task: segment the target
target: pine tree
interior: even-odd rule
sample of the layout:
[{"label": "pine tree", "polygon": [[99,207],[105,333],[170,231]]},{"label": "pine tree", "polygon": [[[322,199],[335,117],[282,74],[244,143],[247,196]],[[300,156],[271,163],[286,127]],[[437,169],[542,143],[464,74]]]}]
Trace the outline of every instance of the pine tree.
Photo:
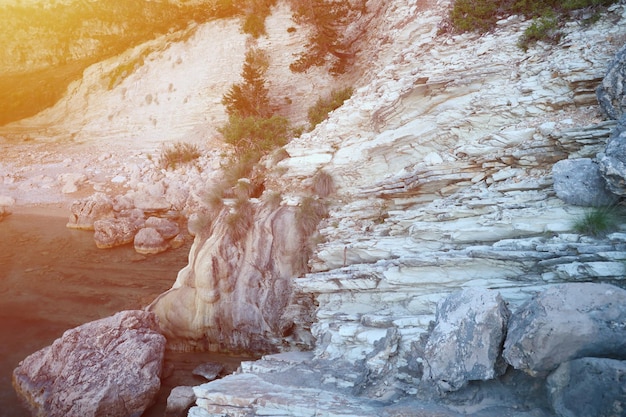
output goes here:
[{"label": "pine tree", "polygon": [[313,66],[320,66],[331,62],[331,73],[343,73],[349,59],[353,54],[351,47],[352,41],[344,37],[345,27],[356,15],[365,11],[364,2],[337,0],[294,0],[292,4],[294,20],[299,23],[311,25],[312,34],[306,46],[306,51],[301,54],[295,62],[290,65],[290,69],[295,72],[303,72]]},{"label": "pine tree", "polygon": [[252,50],[247,52],[242,72],[243,82],[233,85],[225,95],[222,100],[222,104],[226,107],[228,114],[243,117],[270,117],[272,113],[269,96],[269,91],[265,84],[264,76],[265,66],[259,60],[260,55],[258,51]]}]

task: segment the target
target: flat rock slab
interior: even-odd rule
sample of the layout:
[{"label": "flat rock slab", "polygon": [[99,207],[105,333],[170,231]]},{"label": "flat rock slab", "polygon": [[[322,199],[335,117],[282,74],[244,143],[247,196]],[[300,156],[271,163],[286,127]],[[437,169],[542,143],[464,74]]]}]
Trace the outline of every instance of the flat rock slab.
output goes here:
[{"label": "flat rock slab", "polygon": [[113,316],[85,324],[67,331],[51,345],[31,355],[22,361],[13,373],[13,385],[20,399],[34,416],[95,417],[103,416],[112,417],[140,416],[153,402],[160,388],[160,376],[166,340],[159,332],[154,314],[138,310],[120,312]]}]

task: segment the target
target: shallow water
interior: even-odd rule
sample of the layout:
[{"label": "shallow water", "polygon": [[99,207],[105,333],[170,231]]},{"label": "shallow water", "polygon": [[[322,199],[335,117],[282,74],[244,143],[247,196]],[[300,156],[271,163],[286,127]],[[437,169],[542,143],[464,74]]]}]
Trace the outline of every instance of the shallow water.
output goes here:
[{"label": "shallow water", "polygon": [[[50,344],[66,330],[86,322],[109,316],[121,310],[142,308],[153,300],[157,295],[171,287],[179,270],[186,265],[192,238],[181,248],[153,256],[138,255],[130,245],[107,250],[96,249],[91,232],[66,229],[67,218],[25,214],[12,214],[0,222],[0,341],[0,417],[26,417],[30,415],[20,405],[11,384],[12,371],[24,357]],[[166,356],[166,370],[161,394],[156,405],[143,416],[162,416],[166,398],[171,387],[179,385],[197,385],[204,381],[191,375],[191,370],[199,363],[209,360],[223,362],[229,372],[234,370],[242,358],[204,353],[178,354],[169,352]]]}]

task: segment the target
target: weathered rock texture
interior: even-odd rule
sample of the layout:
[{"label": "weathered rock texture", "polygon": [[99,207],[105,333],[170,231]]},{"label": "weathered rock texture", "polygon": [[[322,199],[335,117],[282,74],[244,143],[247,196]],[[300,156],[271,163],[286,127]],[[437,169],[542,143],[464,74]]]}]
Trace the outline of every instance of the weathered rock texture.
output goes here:
[{"label": "weathered rock texture", "polygon": [[225,207],[217,217],[198,234],[191,252],[188,266],[180,272],[173,288],[159,297],[149,308],[159,317],[161,326],[173,347],[182,349],[199,348],[214,350],[245,351],[275,351],[288,342],[286,338],[297,333],[293,320],[285,316],[287,306],[292,298],[293,288],[292,278],[304,273],[306,265],[305,237],[300,226],[299,207],[273,205],[260,202],[250,202],[237,208]]},{"label": "weathered rock texture", "polygon": [[558,161],[554,166],[552,171],[555,192],[560,199],[569,204],[584,206],[593,206],[598,207],[611,205],[617,203],[618,197],[607,189],[605,180],[600,171],[599,165],[590,158],[579,158],[577,159],[569,159]]},{"label": "weathered rock texture", "polygon": [[624,382],[626,378],[626,361],[603,358],[582,358],[561,364],[557,370],[548,377],[548,388],[554,411],[560,417],[571,417],[586,416],[607,417],[624,415],[626,408],[626,390]]},{"label": "weathered rock texture", "polygon": [[611,192],[618,196],[622,197],[626,196],[626,116],[622,116],[611,136],[604,151],[597,155],[599,166],[608,188]]},{"label": "weathered rock texture", "polygon": [[499,292],[482,289],[467,289],[451,295],[438,304],[435,326],[429,337],[424,354],[426,365],[425,378],[432,381],[441,389],[445,391],[457,390],[470,380],[492,380],[506,370],[501,357],[501,347],[504,342],[509,312]]},{"label": "weathered rock texture", "polygon": [[123,311],[111,317],[92,322],[67,331],[51,345],[33,354],[22,361],[13,373],[13,383],[19,397],[34,416],[100,417],[105,416],[117,417],[139,416],[153,401],[160,387],[160,376],[165,346],[165,338],[159,333],[155,315],[144,311]]},{"label": "weathered rock texture", "polygon": [[[555,194],[552,170],[554,163],[569,158],[594,158],[604,147],[616,122],[603,120],[594,92],[626,35],[626,10],[622,4],[613,6],[599,22],[583,28],[576,22],[565,24],[561,41],[556,47],[539,43],[525,52],[517,47],[518,38],[530,22],[515,16],[499,22],[495,31],[484,34],[440,34],[449,1],[427,2],[389,1],[371,17],[374,29],[363,36],[360,59],[372,64],[357,84],[353,96],[314,130],[291,141],[285,148],[289,156],[276,165],[281,174],[265,187],[297,193],[322,169],[332,175],[337,190],[330,198],[330,215],[319,227],[325,240],[318,244],[309,265],[311,272],[292,281],[300,295],[314,294],[317,306],[311,331],[316,341],[311,360],[288,365],[274,358],[245,367],[242,373],[195,389],[199,400],[189,415],[208,416],[239,412],[243,415],[315,415],[316,409],[331,415],[393,415],[392,400],[399,407],[411,403],[413,413],[422,408],[410,402],[421,393],[422,378],[429,375],[425,360],[425,347],[438,302],[462,288],[487,288],[497,291],[512,311],[535,295],[561,282],[599,280],[623,287],[626,235],[620,231],[599,239],[575,233],[573,225],[585,209],[563,202]],[[544,385],[522,372],[510,369],[499,381],[473,382],[447,395],[447,415],[554,415],[540,394]],[[321,383],[306,389],[276,374],[289,368],[296,375],[314,375]],[[541,387],[522,401],[515,389],[516,378],[525,378],[524,385]],[[480,388],[509,383],[506,396],[480,393]],[[215,243],[210,239],[197,239],[194,262],[200,262],[200,251]],[[568,357],[541,368],[551,370]],[[598,313],[623,310],[598,307]],[[606,340],[616,349],[621,342]],[[619,315],[606,322],[618,323]],[[254,387],[246,392],[241,386]]]},{"label": "weathered rock texture", "polygon": [[110,197],[103,193],[96,193],[88,198],[75,201],[70,208],[71,213],[67,224],[67,228],[71,228],[87,230],[94,230],[94,223],[98,220],[110,219],[114,217],[113,202]]},{"label": "weathered rock texture", "polygon": [[626,322],[626,290],[604,284],[582,283],[571,283],[552,287],[522,305],[511,317],[504,349],[504,357],[513,367],[535,374],[550,372],[564,362],[583,357],[608,357],[626,359],[626,336],[624,326]]},{"label": "weathered rock texture", "polygon": [[[365,14],[345,30],[363,34],[355,41],[355,68],[349,76],[330,82],[324,68],[312,70],[304,79],[277,70],[272,64],[267,74],[281,90],[306,98],[285,110],[287,115],[306,108],[323,89],[344,82],[355,87],[353,96],[327,120],[283,148],[287,157],[277,162],[271,157],[265,160],[265,196],[282,195],[280,204],[261,203],[253,198],[247,204],[229,202],[220,212],[207,210],[202,191],[219,180],[212,173],[220,167],[203,159],[198,162],[212,168],[201,171],[162,172],[155,164],[129,163],[119,174],[131,190],[116,200],[116,211],[205,209],[190,226],[196,236],[188,264],[172,288],[151,305],[174,348],[278,350],[280,346],[315,347],[306,357],[274,357],[242,367],[241,373],[197,388],[193,415],[402,415],[547,416],[553,413],[538,393],[545,387],[523,372],[512,369],[497,381],[461,383],[467,376],[450,373],[463,387],[446,395],[440,405],[421,398],[427,342],[437,305],[447,296],[463,288],[488,288],[497,292],[511,310],[558,283],[596,280],[624,287],[626,234],[618,230],[602,240],[572,232],[584,208],[563,202],[554,193],[553,164],[568,158],[592,158],[603,151],[616,121],[604,120],[594,92],[626,38],[626,6],[615,4],[595,24],[565,23],[558,46],[539,43],[524,51],[517,46],[520,35],[532,23],[516,15],[499,22],[488,34],[442,32],[452,1],[369,0]],[[120,58],[91,67],[72,95],[47,113],[8,128],[44,126],[51,137],[66,137],[76,131],[77,140],[109,134],[119,126],[129,137],[179,138],[197,129],[212,132],[194,123],[198,116],[217,126],[225,117],[222,107],[213,105],[237,76],[245,42],[231,42],[235,47],[221,48],[213,41],[221,35],[233,40],[239,31],[237,21],[222,22],[197,28],[186,46],[184,41],[151,55],[146,64],[119,84],[120,89],[99,94],[99,108],[87,99],[107,69],[119,66]],[[333,176],[334,192],[325,197],[330,215],[319,226],[319,236],[308,265],[300,227],[308,222],[296,216],[319,171]],[[292,24],[285,3],[280,3],[267,22],[269,34],[256,44],[281,51],[271,59],[286,69],[292,57],[280,50],[307,32],[298,27],[292,40],[286,29]],[[209,78],[206,55],[218,66],[223,64],[224,78],[213,77],[215,87],[202,82],[209,99],[197,93],[201,80]],[[169,76],[179,81],[164,90],[153,88]],[[519,380],[525,387],[540,387],[520,399]],[[139,49],[124,55],[123,63],[142,53]],[[225,60],[226,56],[239,56],[239,62]]]},{"label": "weathered rock texture", "polygon": [[609,65],[605,76],[597,89],[597,95],[600,106],[606,116],[612,119],[620,119],[626,110],[626,45],[617,52],[614,59]]}]

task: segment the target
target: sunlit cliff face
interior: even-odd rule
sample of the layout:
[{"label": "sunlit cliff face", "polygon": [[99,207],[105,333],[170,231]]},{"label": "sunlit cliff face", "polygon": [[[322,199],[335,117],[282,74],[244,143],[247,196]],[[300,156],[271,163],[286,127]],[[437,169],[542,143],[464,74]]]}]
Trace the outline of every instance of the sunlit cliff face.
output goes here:
[{"label": "sunlit cliff face", "polygon": [[62,96],[70,82],[79,78],[86,67],[164,33],[181,29],[193,21],[201,22],[210,19],[214,12],[207,1],[180,4],[176,1],[76,0],[0,0],[0,125],[30,116],[53,104]]}]

